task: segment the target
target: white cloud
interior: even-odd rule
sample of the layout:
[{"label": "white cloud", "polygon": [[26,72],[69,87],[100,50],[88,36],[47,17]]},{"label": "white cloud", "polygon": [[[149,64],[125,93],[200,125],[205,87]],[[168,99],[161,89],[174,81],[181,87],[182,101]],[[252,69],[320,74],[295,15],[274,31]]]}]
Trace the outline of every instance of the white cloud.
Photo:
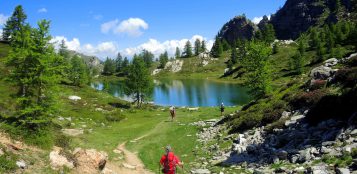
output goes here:
[{"label": "white cloud", "polygon": [[7,19],[10,17],[3,14],[0,14],[0,26],[5,24],[7,20]]},{"label": "white cloud", "polygon": [[[254,17],[252,20],[253,23],[255,24],[259,24],[259,23],[263,18],[263,16],[259,17]],[[269,16],[267,16],[270,21],[270,16],[271,18],[270,14]]]},{"label": "white cloud", "polygon": [[128,36],[137,37],[143,34],[143,30],[147,30],[149,27],[149,26],[143,19],[137,18],[129,18],[129,19],[119,22],[119,20],[117,19],[104,23],[101,25],[101,29],[102,33],[109,33],[110,31],[117,35],[122,34],[127,34]]},{"label": "white cloud", "polygon": [[82,46],[78,38],[74,38],[70,40],[63,36],[57,36],[53,38],[51,42],[54,43],[54,44],[57,49],[62,40],[64,40],[66,45],[69,50],[71,50],[91,56],[96,56],[103,60],[106,56],[114,58],[117,55],[118,51],[118,47],[116,43],[114,42],[103,42],[98,44],[94,46],[91,44],[85,44]]},{"label": "white cloud", "polygon": [[46,8],[42,8],[38,10],[38,13],[47,13],[48,10]]},{"label": "white cloud", "polygon": [[3,31],[4,30],[0,29],[0,40],[2,37]]},{"label": "white cloud", "polygon": [[203,36],[198,35],[194,35],[189,39],[173,40],[169,40],[162,42],[157,41],[159,40],[154,39],[150,39],[146,42],[136,47],[127,48],[123,50],[119,51],[125,56],[132,57],[135,53],[138,54],[144,49],[149,51],[151,52],[157,57],[166,50],[171,57],[175,54],[176,48],[177,47],[182,51],[184,47],[184,46],[188,40],[193,44],[196,39],[202,40],[206,40],[207,49],[210,50],[212,46],[214,41],[205,39]]},{"label": "white cloud", "polygon": [[99,15],[95,15],[94,14],[93,19],[98,20],[100,20],[104,17],[102,15],[98,14]]}]

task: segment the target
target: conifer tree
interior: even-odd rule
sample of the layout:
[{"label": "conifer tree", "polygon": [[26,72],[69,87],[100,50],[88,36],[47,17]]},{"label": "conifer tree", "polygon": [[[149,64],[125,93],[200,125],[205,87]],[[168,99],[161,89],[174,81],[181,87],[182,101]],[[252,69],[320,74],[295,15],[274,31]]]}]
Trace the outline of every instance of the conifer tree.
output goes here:
[{"label": "conifer tree", "polygon": [[195,56],[196,56],[202,52],[201,49],[201,41],[198,39],[196,39],[194,43],[194,52]]},{"label": "conifer tree", "polygon": [[125,81],[125,93],[130,96],[132,96],[138,107],[141,107],[142,102],[147,98],[149,97],[153,89],[153,81],[151,77],[150,73],[146,66],[144,61],[143,60],[140,56],[134,56],[132,65],[129,66],[127,79]]},{"label": "conifer tree", "polygon": [[115,62],[116,68],[116,70],[114,71],[118,72],[122,71],[122,68],[123,58],[120,53],[120,51],[117,55]]},{"label": "conifer tree", "polygon": [[177,47],[176,46],[175,57],[176,59],[181,57],[180,49]]},{"label": "conifer tree", "polygon": [[21,5],[17,5],[19,6],[16,6],[14,11],[11,17],[7,20],[3,29],[2,38],[5,41],[7,41],[11,42],[16,36],[15,36],[16,34],[20,34],[20,29],[21,31],[22,27],[26,26],[25,20],[27,19],[27,16],[24,11]]},{"label": "conifer tree", "polygon": [[184,48],[184,54],[186,58],[191,57],[193,56],[192,49],[192,47],[190,41],[187,41]]},{"label": "conifer tree", "polygon": [[202,52],[206,52],[207,51],[206,44],[205,40],[202,40],[201,45],[201,50]]}]

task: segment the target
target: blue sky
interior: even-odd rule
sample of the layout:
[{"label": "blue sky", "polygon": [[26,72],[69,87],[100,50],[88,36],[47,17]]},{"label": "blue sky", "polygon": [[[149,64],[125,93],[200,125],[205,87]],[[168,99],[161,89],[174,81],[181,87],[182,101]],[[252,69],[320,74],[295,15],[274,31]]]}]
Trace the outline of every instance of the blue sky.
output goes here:
[{"label": "blue sky", "polygon": [[55,40],[65,39],[69,48],[84,53],[98,56],[102,58],[108,56],[112,57],[119,51],[124,55],[129,56],[145,48],[157,54],[166,50],[173,54],[175,46],[182,47],[184,43],[187,39],[192,40],[197,38],[204,39],[211,44],[214,37],[224,23],[235,16],[245,13],[248,18],[252,19],[274,13],[285,3],[285,0],[171,0],[132,0],[128,1],[108,0],[88,0],[84,1],[74,0],[62,0],[58,1],[46,0],[0,0],[0,28],[6,17],[10,16],[15,6],[20,4],[24,6],[25,11],[28,16],[28,21],[34,26],[39,19],[48,19],[52,21],[51,29],[51,33]]}]

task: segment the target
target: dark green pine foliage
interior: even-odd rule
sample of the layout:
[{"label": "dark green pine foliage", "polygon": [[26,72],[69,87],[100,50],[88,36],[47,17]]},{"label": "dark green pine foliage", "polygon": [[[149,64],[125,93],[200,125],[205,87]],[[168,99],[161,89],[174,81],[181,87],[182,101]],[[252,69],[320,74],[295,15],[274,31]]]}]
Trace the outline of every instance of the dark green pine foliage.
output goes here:
[{"label": "dark green pine foliage", "polygon": [[146,65],[146,67],[149,67],[147,68],[151,67],[152,63],[153,63],[154,55],[155,54],[153,54],[149,51],[144,49],[140,55],[139,55],[144,61]]},{"label": "dark green pine foliage", "polygon": [[194,43],[194,55],[196,56],[202,52],[201,49],[201,41],[198,39],[196,39]]},{"label": "dark green pine foliage", "polygon": [[159,68],[164,68],[169,59],[168,54],[168,53],[166,50],[164,53],[160,54],[159,58],[159,62],[160,62]]},{"label": "dark green pine foliage", "polygon": [[276,41],[273,45],[272,49],[272,53],[275,54],[277,54],[279,51],[279,45]]},{"label": "dark green pine foliage", "polygon": [[201,50],[202,52],[206,52],[207,50],[206,45],[206,41],[204,40],[202,40],[201,45]]},{"label": "dark green pine foliage", "polygon": [[26,25],[25,22],[27,18],[27,16],[24,11],[21,5],[17,5],[19,6],[16,6],[14,11],[12,15],[6,22],[3,29],[2,38],[5,41],[11,42],[11,41],[15,40],[15,36],[14,35],[18,32],[20,32],[21,28],[25,26]]},{"label": "dark green pine foliage", "polygon": [[237,53],[236,42],[233,42],[231,49],[231,58],[230,59],[232,64],[236,64],[238,61],[238,57]]},{"label": "dark green pine foliage", "polygon": [[84,60],[80,57],[77,55],[75,55],[71,60],[71,65],[69,73],[69,78],[71,81],[72,85],[77,86],[82,86],[86,85],[89,81],[89,77],[88,68],[84,62]]},{"label": "dark green pine foliage", "polygon": [[107,57],[104,63],[103,74],[106,75],[113,75],[116,71],[116,62],[113,60]]},{"label": "dark green pine foliage", "polygon": [[18,87],[19,91],[16,96],[18,108],[17,115],[15,121],[16,125],[26,128],[29,132],[44,129],[49,126],[49,122],[51,122],[51,116],[54,111],[52,91],[61,78],[61,71],[63,62],[62,57],[56,54],[52,45],[50,42],[51,38],[49,33],[50,21],[43,20],[38,22],[38,28],[31,28],[28,24],[20,25],[18,30],[12,30],[10,34],[11,38],[11,50],[9,55],[7,58],[7,66],[11,67],[12,71],[8,79]]},{"label": "dark green pine foliage", "polygon": [[140,107],[145,99],[149,98],[152,92],[154,84],[149,71],[145,64],[144,60],[139,56],[135,55],[132,64],[129,66],[128,71],[128,75],[125,81],[125,93],[128,95],[133,97],[135,103],[137,103],[137,106]]},{"label": "dark green pine foliage", "polygon": [[115,61],[116,70],[114,71],[118,72],[121,72],[122,70],[123,58],[120,53],[118,53],[116,58]]},{"label": "dark green pine foliage", "polygon": [[176,58],[180,58],[181,57],[181,53],[179,48],[177,47],[176,46],[175,57]]},{"label": "dark green pine foliage", "polygon": [[211,50],[211,54],[213,57],[217,57],[217,58],[222,56],[223,50],[223,46],[220,39],[217,37],[216,36],[215,43],[214,42],[213,46]]},{"label": "dark green pine foliage", "polygon": [[184,53],[183,51],[184,57],[188,58],[193,56],[192,50],[192,46],[190,42],[191,41],[187,41],[184,47]]},{"label": "dark green pine foliage", "polygon": [[231,49],[230,46],[230,44],[226,41],[228,40],[223,39],[221,43],[222,43],[223,51],[227,51]]}]

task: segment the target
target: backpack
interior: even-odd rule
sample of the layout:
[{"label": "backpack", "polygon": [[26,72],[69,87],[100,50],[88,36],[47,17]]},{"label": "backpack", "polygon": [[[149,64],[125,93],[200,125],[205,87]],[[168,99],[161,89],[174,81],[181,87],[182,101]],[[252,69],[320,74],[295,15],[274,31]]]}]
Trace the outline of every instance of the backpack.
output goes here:
[{"label": "backpack", "polygon": [[[173,157],[170,161],[169,157],[169,153],[167,153],[166,156],[166,160],[164,164],[164,168],[162,170],[163,173],[169,173],[167,172],[174,170],[175,172],[176,168],[176,163],[178,163],[174,160],[175,158],[173,153]],[[174,169],[171,169],[171,165],[173,168]]]}]

